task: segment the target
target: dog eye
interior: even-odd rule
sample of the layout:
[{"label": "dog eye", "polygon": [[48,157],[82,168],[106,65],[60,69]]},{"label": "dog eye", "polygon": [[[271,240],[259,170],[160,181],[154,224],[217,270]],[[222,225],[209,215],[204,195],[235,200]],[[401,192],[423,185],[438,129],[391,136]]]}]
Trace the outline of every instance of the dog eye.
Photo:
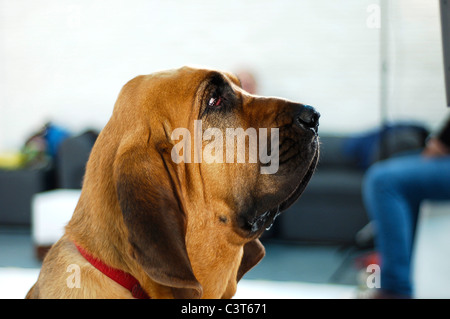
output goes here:
[{"label": "dog eye", "polygon": [[220,106],[222,102],[222,98],[219,96],[217,97],[212,97],[209,99],[208,106],[211,107],[220,107]]}]

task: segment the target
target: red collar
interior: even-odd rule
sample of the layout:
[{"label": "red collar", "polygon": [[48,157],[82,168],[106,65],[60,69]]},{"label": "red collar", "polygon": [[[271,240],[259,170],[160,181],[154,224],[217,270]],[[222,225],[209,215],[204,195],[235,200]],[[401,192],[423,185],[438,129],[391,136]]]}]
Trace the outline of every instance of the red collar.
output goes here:
[{"label": "red collar", "polygon": [[104,274],[125,288],[130,291],[133,297],[139,299],[150,299],[150,298],[140,285],[137,279],[130,274],[119,269],[113,268],[107,265],[100,260],[94,257],[87,252],[81,247],[75,244],[78,250],[83,257],[96,268]]}]

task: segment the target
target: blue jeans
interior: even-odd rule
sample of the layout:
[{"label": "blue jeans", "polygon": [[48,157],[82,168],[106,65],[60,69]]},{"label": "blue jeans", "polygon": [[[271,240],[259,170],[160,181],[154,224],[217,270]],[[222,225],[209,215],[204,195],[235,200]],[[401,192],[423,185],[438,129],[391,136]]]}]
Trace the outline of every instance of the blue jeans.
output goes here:
[{"label": "blue jeans", "polygon": [[426,158],[417,154],[382,161],[373,165],[366,174],[363,187],[363,197],[366,208],[375,228],[375,240],[376,248],[380,255],[381,265],[381,289],[391,293],[412,296],[413,288],[411,277],[411,258],[414,241],[414,236],[419,213],[420,204],[424,199],[435,200],[450,200],[450,156],[435,158]]}]

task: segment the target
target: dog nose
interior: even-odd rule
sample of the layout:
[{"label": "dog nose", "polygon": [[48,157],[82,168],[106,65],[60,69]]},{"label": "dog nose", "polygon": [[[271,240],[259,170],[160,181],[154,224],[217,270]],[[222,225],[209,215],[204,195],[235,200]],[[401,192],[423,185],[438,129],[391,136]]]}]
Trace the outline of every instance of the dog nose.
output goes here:
[{"label": "dog nose", "polygon": [[316,133],[318,132],[319,121],[320,115],[312,106],[308,105],[302,105],[300,109],[296,112],[295,116],[294,121],[296,125],[302,128],[311,129]]}]

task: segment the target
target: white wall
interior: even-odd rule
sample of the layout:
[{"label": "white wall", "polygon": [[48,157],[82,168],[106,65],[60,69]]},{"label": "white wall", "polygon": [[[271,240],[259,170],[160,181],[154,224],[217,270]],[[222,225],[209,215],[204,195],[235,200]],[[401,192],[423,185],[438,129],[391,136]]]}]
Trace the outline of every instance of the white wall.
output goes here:
[{"label": "white wall", "polygon": [[[91,127],[101,129],[108,119],[121,86],[134,76],[184,65],[202,65],[233,71],[243,66],[253,69],[259,81],[261,94],[281,96],[313,105],[322,113],[321,132],[353,132],[371,128],[379,123],[379,29],[368,27],[367,20],[372,12],[366,11],[371,4],[378,4],[378,0],[235,0],[219,1],[131,0],[127,1],[59,0],[0,0],[0,150],[20,147],[27,136],[49,119],[76,132]],[[392,67],[389,96],[390,118],[410,118],[422,120],[433,126],[437,125],[445,113],[445,103],[437,1],[421,0],[396,0],[389,3],[393,21]]]},{"label": "white wall", "polygon": [[439,1],[421,0],[387,0],[390,4],[389,22],[390,62],[388,102],[389,114],[389,119],[410,118],[428,123],[432,128],[440,125],[449,113],[446,108],[441,40],[439,9]]}]

